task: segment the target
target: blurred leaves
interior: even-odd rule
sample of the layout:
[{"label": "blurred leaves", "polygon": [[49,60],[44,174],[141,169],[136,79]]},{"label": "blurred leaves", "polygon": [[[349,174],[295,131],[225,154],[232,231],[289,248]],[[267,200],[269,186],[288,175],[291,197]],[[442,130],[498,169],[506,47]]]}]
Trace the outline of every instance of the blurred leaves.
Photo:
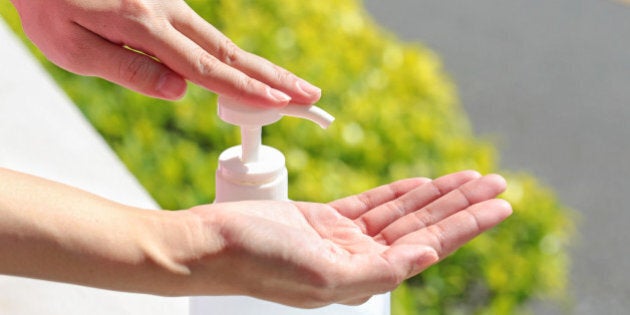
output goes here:
[{"label": "blurred leaves", "polygon": [[[243,48],[281,65],[321,87],[324,94],[319,105],[331,112],[338,119],[326,132],[309,122],[288,118],[264,129],[264,142],[279,149],[286,154],[290,177],[290,195],[292,199],[325,202],[406,177],[422,176],[433,177],[463,169],[476,169],[483,173],[497,172],[497,153],[491,142],[473,136],[466,116],[458,104],[455,88],[444,72],[437,56],[422,45],[403,43],[377,26],[357,1],[238,0],[226,1],[188,0],[191,6]],[[479,237],[444,261],[394,291],[393,314],[516,314],[526,312],[525,302],[535,297],[564,297],[568,271],[567,243],[573,228],[571,214],[551,192],[528,174],[507,174],[509,188],[504,197],[512,203],[515,214],[497,228]],[[192,85],[184,99],[174,104],[145,97],[96,78],[81,77],[70,74],[50,64],[29,44],[47,69],[157,201],[166,209],[181,209],[214,200],[214,174],[218,153],[240,141],[237,129],[219,121],[216,115],[216,95]],[[10,3],[0,1],[0,13],[19,34],[19,21]]]}]

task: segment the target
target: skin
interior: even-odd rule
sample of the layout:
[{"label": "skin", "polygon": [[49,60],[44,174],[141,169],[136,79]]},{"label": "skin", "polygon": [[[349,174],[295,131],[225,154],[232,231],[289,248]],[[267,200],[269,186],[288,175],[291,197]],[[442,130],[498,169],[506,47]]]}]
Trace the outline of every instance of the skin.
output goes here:
[{"label": "skin", "polygon": [[433,180],[418,178],[402,180],[326,204],[301,202],[253,201],[204,205],[180,211],[151,211],[122,205],[58,183],[0,168],[0,257],[0,273],[72,283],[108,289],[171,296],[207,295],[246,295],[307,309],[334,303],[356,305],[374,295],[392,290],[404,280],[417,274],[441,260],[479,234],[493,227],[511,214],[510,204],[495,197],[505,189],[505,181],[498,175],[482,176],[472,171],[459,172]]},{"label": "skin", "polygon": [[52,62],[69,71],[82,75],[100,77],[128,88],[153,97],[173,100],[181,98],[185,94],[187,80],[215,92],[254,106],[282,107],[290,102],[298,104],[313,104],[321,97],[321,90],[286,70],[260,57],[242,50],[215,28],[198,15],[182,0],[10,0],[19,12],[25,33]]},{"label": "skin", "polygon": [[[253,201],[205,205],[178,211],[150,211],[116,203],[74,188],[0,167],[0,274],[37,278],[116,290],[172,296],[209,295],[246,295],[304,308],[318,307],[333,303],[360,304],[375,294],[391,291],[402,282],[443,259],[465,243],[504,220],[512,211],[508,202],[494,198],[505,189],[505,181],[498,175],[483,176],[471,171],[455,173],[433,180],[422,178],[406,179],[326,204],[301,202]],[[20,14],[25,32],[49,59],[61,67],[81,75],[97,76],[153,97],[174,100],[184,96],[187,80],[220,94],[254,106],[281,107],[289,103],[312,104],[320,98],[321,90],[262,58],[242,50],[200,17],[181,0],[11,0]]]}]

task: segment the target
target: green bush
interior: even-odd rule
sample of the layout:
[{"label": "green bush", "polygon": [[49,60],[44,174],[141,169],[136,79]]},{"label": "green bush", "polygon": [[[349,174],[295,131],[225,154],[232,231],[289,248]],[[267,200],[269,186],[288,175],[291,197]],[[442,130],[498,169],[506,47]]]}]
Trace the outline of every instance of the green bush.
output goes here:
[{"label": "green bush", "polygon": [[[242,47],[285,67],[321,87],[324,92],[320,105],[338,118],[329,130],[323,131],[311,123],[288,117],[264,130],[264,142],[278,148],[286,154],[290,177],[290,197],[297,200],[328,201],[398,179],[416,176],[434,177],[462,169],[475,169],[485,173],[497,171],[497,154],[491,142],[473,136],[465,114],[458,104],[455,88],[443,71],[438,57],[422,45],[402,43],[375,25],[358,1],[238,0],[225,1],[189,0],[189,4]],[[529,175],[508,173],[509,190],[503,195],[514,206],[515,214],[498,227],[479,237],[444,261],[405,283],[393,295],[394,314],[504,314],[527,312],[526,302],[534,298],[564,296],[568,265],[566,248],[572,225],[570,213],[551,192]],[[216,95],[192,85],[184,100],[174,104],[145,97],[99,79],[72,75],[52,65],[33,49],[47,69],[156,200],[166,209],[179,209],[213,201],[214,192],[214,172],[218,155],[224,149],[239,142],[238,130],[219,121],[216,116]],[[5,1],[0,3],[0,13],[19,34],[19,22],[13,8]]]}]

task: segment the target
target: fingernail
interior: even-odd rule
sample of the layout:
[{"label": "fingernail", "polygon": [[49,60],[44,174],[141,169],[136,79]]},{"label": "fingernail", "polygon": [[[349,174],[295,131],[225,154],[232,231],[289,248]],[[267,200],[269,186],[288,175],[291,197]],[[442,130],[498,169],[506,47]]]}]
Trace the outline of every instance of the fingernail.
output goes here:
[{"label": "fingernail", "polygon": [[299,79],[296,83],[297,88],[304,94],[308,95],[309,96],[317,96],[321,95],[321,89],[311,84],[306,81]]},{"label": "fingernail", "polygon": [[182,96],[186,89],[186,83],[184,79],[177,75],[171,72],[163,73],[158,82],[157,87],[158,92],[168,99],[178,99]]},{"label": "fingernail", "polygon": [[291,99],[291,97],[284,93],[278,90],[272,88],[268,88],[267,91],[268,95],[276,101],[285,103],[290,101]]}]

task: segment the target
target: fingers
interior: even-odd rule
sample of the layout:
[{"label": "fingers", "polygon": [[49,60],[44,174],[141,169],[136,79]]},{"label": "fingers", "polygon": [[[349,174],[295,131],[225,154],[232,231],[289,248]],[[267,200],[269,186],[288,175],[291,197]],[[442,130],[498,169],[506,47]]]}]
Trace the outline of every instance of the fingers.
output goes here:
[{"label": "fingers", "polygon": [[160,61],[179,74],[194,83],[214,92],[237,100],[248,105],[261,106],[281,107],[287,105],[291,99],[288,95],[246,75],[242,72],[222,62],[173,28],[168,26],[163,33],[156,37],[149,39],[151,47],[161,47],[155,51],[155,55]]},{"label": "fingers", "polygon": [[510,205],[507,201],[499,199],[493,199],[478,203],[473,205],[462,211],[456,213],[428,227],[406,235],[395,242],[392,247],[404,245],[428,246],[434,249],[440,260],[442,259],[483,232],[497,225],[511,215],[512,209]]},{"label": "fingers", "polygon": [[379,201],[385,201],[378,204],[374,203],[370,204],[373,208],[359,217],[355,221],[363,230],[367,235],[374,236],[380,232],[389,225],[407,214],[418,210],[451,191],[472,180],[481,176],[480,174],[474,171],[464,171],[443,176],[431,182],[427,181],[423,184],[411,191],[408,191],[399,197]]},{"label": "fingers", "polygon": [[188,9],[181,12],[173,22],[175,28],[217,59],[225,64],[238,70],[250,77],[268,85],[272,88],[283,92],[291,97],[293,103],[304,104],[312,104],[318,101],[321,95],[321,90],[286,70],[274,64],[263,58],[240,49],[230,40],[192,10]]},{"label": "fingers", "polygon": [[329,205],[336,209],[339,213],[348,218],[355,219],[369,211],[385,203],[396,199],[423,184],[430,182],[430,179],[424,178],[412,178],[402,180],[375,188],[357,195],[354,195],[331,202]]},{"label": "fingers", "polygon": [[386,244],[391,244],[401,237],[409,233],[431,226],[460,211],[465,210],[470,206],[493,198],[505,190],[506,186],[505,180],[499,175],[489,175],[469,181],[446,194],[440,198],[426,205],[420,210],[410,213],[392,223],[381,231],[378,237],[384,240]]},{"label": "fingers", "polygon": [[492,199],[471,206],[429,227],[406,235],[395,242],[383,255],[387,261],[388,260],[396,278],[396,282],[399,283],[418,274],[444,258],[480,234],[495,226],[509,216],[512,212],[510,204],[504,200]]},{"label": "fingers", "polygon": [[149,34],[142,47],[158,47],[151,50],[160,61],[187,79],[214,92],[253,106],[283,107],[290,102],[295,103],[311,104],[317,101],[321,94],[320,90],[285,70],[258,56],[245,52],[184,4],[185,7],[172,12],[171,24],[158,34]]}]

